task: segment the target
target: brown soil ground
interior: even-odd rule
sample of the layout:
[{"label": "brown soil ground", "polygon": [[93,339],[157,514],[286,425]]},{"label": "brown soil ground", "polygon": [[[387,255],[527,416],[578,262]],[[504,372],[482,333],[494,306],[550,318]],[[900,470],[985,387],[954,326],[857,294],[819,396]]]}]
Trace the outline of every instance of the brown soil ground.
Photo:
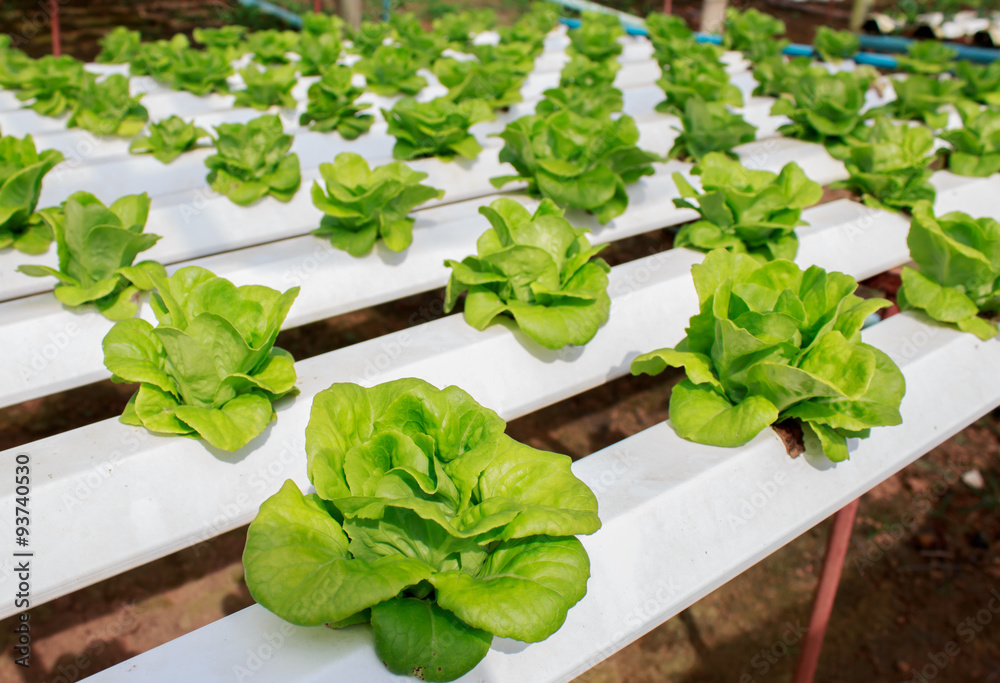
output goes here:
[{"label": "brown soil ground", "polygon": [[[816,681],[832,682],[937,680],[1000,682],[1000,621],[986,609],[995,592],[1000,593],[1000,417],[991,413],[863,497]],[[0,681],[76,681],[250,605],[240,559],[246,531],[242,528],[31,610],[33,653],[30,669],[15,666],[11,654],[15,620],[0,621]],[[807,622],[829,523],[823,523],[579,678],[588,683],[681,683],[789,681],[798,650],[795,629]],[[665,419],[672,376],[621,379],[510,423],[509,434],[534,446],[582,457]],[[120,414],[133,388],[106,382],[0,410],[0,451]],[[85,58],[95,54],[95,38],[116,22],[148,21],[150,35],[188,29],[210,20],[184,15],[182,11],[208,11],[216,18],[222,1],[67,0],[64,21],[72,53]],[[277,344],[302,359],[407,327],[414,316],[440,309],[440,290],[283,332]],[[670,247],[671,232],[661,231],[612,246],[605,255],[613,265]],[[794,10],[774,11],[787,21],[791,39],[810,43],[813,25],[826,22],[823,15]],[[38,0],[4,0],[0,8],[0,31],[18,19],[26,4],[35,9]],[[697,3],[678,0],[674,9],[695,24]],[[974,471],[983,476],[984,488],[973,488],[955,476]],[[891,291],[893,279],[882,277],[866,283],[872,290]],[[422,2],[403,6],[430,11],[442,3]],[[523,2],[499,3],[510,17]],[[31,49],[43,54],[47,49],[40,33]],[[958,655],[941,654],[951,641]],[[907,527],[900,523],[909,514],[916,520]],[[369,2],[368,13],[377,14],[376,3]],[[828,191],[826,201],[844,195]]]}]

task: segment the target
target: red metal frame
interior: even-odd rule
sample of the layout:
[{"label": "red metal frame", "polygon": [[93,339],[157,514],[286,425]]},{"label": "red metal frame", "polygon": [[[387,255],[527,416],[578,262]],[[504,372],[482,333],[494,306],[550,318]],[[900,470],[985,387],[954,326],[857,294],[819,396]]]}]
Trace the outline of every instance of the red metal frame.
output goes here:
[{"label": "red metal frame", "polygon": [[59,22],[59,5],[57,0],[50,0],[50,16],[52,40],[52,54],[55,56],[61,56],[61,38]]},{"label": "red metal frame", "polygon": [[814,678],[822,648],[824,639],[836,596],[860,499],[856,499],[835,514],[834,521],[830,534],[823,566],[816,592],[810,621],[793,677],[793,683],[812,683]]}]

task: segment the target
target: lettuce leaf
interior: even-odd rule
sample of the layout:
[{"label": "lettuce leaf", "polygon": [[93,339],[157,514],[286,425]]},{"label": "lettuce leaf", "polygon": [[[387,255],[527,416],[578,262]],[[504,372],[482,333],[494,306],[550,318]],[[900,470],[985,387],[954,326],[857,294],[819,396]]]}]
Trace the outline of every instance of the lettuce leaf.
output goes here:
[{"label": "lettuce leaf", "polygon": [[862,112],[865,102],[865,94],[871,83],[871,72],[840,72],[833,74],[810,70],[801,74],[799,78],[788,83],[789,90],[780,96],[771,109],[771,115],[786,115],[792,122],[777,129],[783,135],[811,142],[823,143],[836,158],[843,158],[849,139],[863,134],[865,116]]},{"label": "lettuce leaf", "polygon": [[752,74],[758,84],[752,95],[759,96],[779,97],[784,93],[790,92],[793,83],[802,78],[807,73],[813,73],[821,76],[827,73],[825,69],[810,57],[798,57],[786,60],[783,56],[776,56],[760,60],[754,64]]},{"label": "lettuce leaf", "polygon": [[250,107],[263,111],[273,106],[296,108],[296,101],[291,92],[297,81],[297,67],[293,64],[289,64],[260,68],[256,65],[252,64],[240,72],[245,84],[245,89],[234,91],[235,99],[234,106]]},{"label": "lettuce leaf", "polygon": [[962,85],[962,92],[963,96],[979,103],[991,106],[1000,106],[1000,61],[994,61],[987,65],[975,64],[966,60],[959,60],[954,64],[955,74]]},{"label": "lettuce leaf", "polygon": [[347,28],[348,35],[352,43],[350,52],[370,58],[378,48],[383,45],[386,39],[395,36],[395,31],[392,25],[386,22],[377,22],[364,20],[358,29]]},{"label": "lettuce leaf", "polygon": [[159,79],[165,79],[173,62],[179,53],[191,46],[185,33],[177,33],[169,40],[160,40],[140,43],[133,54],[130,63],[130,75],[149,75]]},{"label": "lettuce leaf", "polygon": [[135,154],[151,153],[156,159],[165,164],[169,164],[182,154],[198,147],[198,142],[203,138],[211,138],[210,133],[202,128],[195,126],[194,122],[187,122],[177,116],[172,116],[161,121],[149,124],[149,136],[138,136],[133,139],[129,147],[130,153]]},{"label": "lettuce leaf", "polygon": [[174,89],[187,91],[200,97],[211,93],[229,93],[227,78],[233,74],[233,68],[225,56],[216,51],[203,51],[191,49],[184,49],[176,52],[168,64],[166,71],[156,77]]},{"label": "lettuce leaf", "polygon": [[614,59],[621,54],[623,47],[618,39],[626,34],[618,19],[612,15],[586,11],[582,13],[580,26],[568,32],[570,45],[567,49],[567,55],[581,55],[595,62],[606,62]]},{"label": "lettuce leaf", "polygon": [[933,172],[929,167],[935,158],[933,151],[933,135],[927,127],[902,124],[896,125],[880,117],[869,130],[862,132],[864,139],[851,140],[845,162],[849,175],[848,179],[832,183],[831,187],[849,189],[859,194],[867,205],[877,208],[909,210],[920,200],[934,201],[935,190],[929,179]]},{"label": "lettuce leaf", "polygon": [[730,111],[722,102],[707,102],[699,98],[689,98],[685,104],[685,110],[680,116],[682,127],[678,136],[668,154],[669,158],[700,160],[706,155],[713,152],[722,152],[734,158],[733,147],[755,140],[756,127],[745,121],[741,115]]},{"label": "lettuce leaf", "polygon": [[476,99],[484,100],[493,110],[504,109],[523,100],[520,89],[526,77],[502,62],[485,64],[475,60],[460,61],[452,58],[443,58],[434,62],[433,71],[442,85],[448,88],[448,93],[442,98],[455,102]]},{"label": "lettuce leaf", "polygon": [[940,74],[950,69],[954,60],[958,57],[958,52],[935,40],[918,40],[910,43],[906,49],[907,55],[897,57],[898,66],[905,71],[916,74],[935,75]]},{"label": "lettuce leaf", "polygon": [[145,126],[149,118],[148,111],[139,102],[143,94],[134,97],[130,95],[129,80],[120,74],[114,74],[99,82],[89,73],[84,76],[84,84],[66,126],[72,128],[78,127],[99,135],[125,137],[132,137],[138,134]]},{"label": "lettuce leaf", "polygon": [[726,15],[723,25],[723,48],[744,52],[749,60],[755,63],[760,60],[779,55],[790,42],[776,37],[785,33],[785,24],[781,20],[752,8],[741,11],[733,7],[726,9]]},{"label": "lettuce leaf", "polygon": [[938,137],[946,141],[953,147],[948,154],[948,168],[951,172],[965,176],[988,177],[1000,171],[1000,109],[989,107],[981,111],[978,105],[967,102],[955,103],[963,120],[963,128],[938,132]]},{"label": "lettuce leaf", "polygon": [[593,119],[602,118],[609,118],[611,114],[622,111],[623,107],[623,95],[621,91],[611,86],[603,85],[588,87],[571,85],[545,90],[543,94],[546,97],[535,106],[535,113],[542,116],[562,111],[569,111],[584,117]]},{"label": "lettuce leaf", "polygon": [[207,51],[217,53],[228,63],[232,62],[246,52],[246,46],[244,42],[244,36],[248,27],[237,25],[228,25],[217,28],[194,28],[193,35],[195,41],[205,46]]},{"label": "lettuce leaf", "polygon": [[620,65],[616,60],[600,61],[594,61],[582,55],[574,55],[563,67],[560,73],[559,88],[572,87],[595,88],[612,86],[617,73],[620,69]]},{"label": "lettuce leaf", "polygon": [[67,55],[56,57],[46,55],[35,61],[32,68],[26,72],[21,80],[16,98],[23,102],[32,101],[25,106],[44,116],[57,117],[61,116],[74,107],[79,98],[81,90],[84,86],[85,75],[83,63]]},{"label": "lettuce leaf", "polygon": [[300,33],[293,31],[280,31],[271,29],[252,32],[246,36],[246,49],[253,54],[256,61],[265,65],[283,65],[290,63],[289,54],[297,51],[300,40]]},{"label": "lettuce leaf", "polygon": [[416,72],[424,65],[408,48],[398,45],[383,45],[375,49],[371,56],[363,58],[354,66],[354,70],[365,77],[367,90],[381,96],[391,96],[399,94],[414,95],[427,86],[427,81]]},{"label": "lettuce leaf", "polygon": [[838,31],[825,26],[817,26],[813,42],[816,52],[824,62],[838,63],[844,60],[853,58],[860,50],[860,41],[857,35],[847,30]]},{"label": "lettuce leaf", "polygon": [[468,129],[476,123],[495,119],[495,115],[487,102],[479,99],[468,99],[456,103],[444,98],[440,98],[427,102],[418,102],[412,98],[403,98],[397,102],[391,110],[382,109],[383,116],[387,123],[387,133],[396,138],[392,156],[399,160],[410,160],[429,157],[437,157],[446,161],[452,160],[456,155],[468,159],[475,159],[483,148]]},{"label": "lettuce leaf", "polygon": [[98,41],[102,48],[100,53],[96,56],[95,61],[99,63],[121,64],[130,62],[139,48],[141,41],[141,35],[139,31],[130,30],[123,26],[117,26],[101,37]]},{"label": "lettuce leaf", "polygon": [[680,61],[663,70],[663,77],[656,83],[665,93],[666,99],[656,105],[656,111],[681,115],[690,99],[698,99],[708,102],[716,102],[733,107],[743,107],[743,98],[740,89],[731,83],[728,75],[723,69],[701,63],[688,61]]},{"label": "lettuce leaf", "polygon": [[870,110],[866,113],[867,117],[887,116],[895,119],[920,121],[933,129],[943,129],[948,124],[948,113],[939,111],[942,106],[956,102],[962,89],[962,83],[954,79],[940,79],[933,77],[918,75],[912,75],[904,79],[890,79],[896,98],[886,104]]}]

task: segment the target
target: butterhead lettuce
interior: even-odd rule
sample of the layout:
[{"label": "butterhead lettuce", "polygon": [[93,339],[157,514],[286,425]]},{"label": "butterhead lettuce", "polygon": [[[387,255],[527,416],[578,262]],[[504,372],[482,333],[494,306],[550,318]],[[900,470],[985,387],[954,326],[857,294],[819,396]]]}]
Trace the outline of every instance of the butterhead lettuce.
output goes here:
[{"label": "butterhead lettuce", "polygon": [[623,213],[628,205],[626,185],[654,172],[651,163],[663,160],[657,155],[638,148],[639,131],[631,116],[622,116],[613,121],[607,118],[591,119],[564,110],[547,116],[535,115],[522,117],[508,124],[499,136],[506,142],[499,155],[499,161],[512,164],[518,175],[491,177],[491,182],[497,189],[510,182],[527,181],[529,194],[551,199],[561,206],[584,209],[593,213],[602,224]]},{"label": "butterhead lettuce", "polygon": [[847,437],[867,437],[871,427],[901,424],[899,407],[906,387],[901,371],[885,353],[861,341],[860,330],[868,315],[890,304],[884,299],[862,299],[854,294],[857,284],[852,277],[813,266],[804,271],[788,260],[776,260],[763,264],[746,255],[719,249],[709,253],[702,264],[691,267],[701,311],[691,318],[686,336],[678,345],[638,356],[631,365],[632,374],[659,374],[667,367],[684,368],[687,378],[673,388],[669,406],[670,422],[681,438],[708,445],[733,447],[745,444],[766,427],[778,421],[793,419],[800,422],[807,447],[818,447],[832,462],[848,459]]},{"label": "butterhead lettuce", "polygon": [[189,265],[168,278],[155,273],[150,276],[155,286],[150,303],[158,322],[155,327],[141,318],[118,321],[103,340],[104,362],[116,382],[140,383],[139,389],[129,402],[120,420],[127,425],[143,426],[154,433],[199,438],[224,451],[235,451],[259,435],[276,416],[271,403],[294,390],[296,375],[292,354],[273,346],[278,332],[298,292],[297,286],[283,293],[264,286],[248,285],[239,287],[205,269]]},{"label": "butterhead lettuce", "polygon": [[275,115],[265,115],[243,124],[221,124],[217,126],[216,153],[204,160],[209,172],[206,178],[213,190],[227,196],[235,203],[242,206],[249,205],[269,194],[282,202],[289,202],[301,185],[301,172],[297,153],[289,153],[294,140],[293,136],[284,134],[280,118]]},{"label": "butterhead lettuce", "polygon": [[524,446],[504,434],[505,421],[456,386],[440,390],[419,379],[402,379],[367,388],[347,383],[335,384],[315,397],[306,433],[307,469],[316,493],[304,494],[291,480],[263,504],[248,531],[243,559],[247,586],[256,601],[285,620],[302,626],[370,623],[377,654],[390,671],[430,681],[450,681],[468,672],[486,655],[494,635],[529,642],[542,641],[561,627],[569,609],[585,595],[589,571],[588,554],[574,535],[594,533],[600,526],[594,493],[571,473],[569,457]]},{"label": "butterhead lettuce", "polygon": [[325,214],[318,229],[313,234],[328,238],[334,246],[356,256],[367,254],[380,238],[391,251],[403,251],[411,244],[414,219],[407,217],[411,210],[430,199],[443,197],[445,192],[420,183],[428,174],[412,170],[403,162],[395,162],[371,169],[363,156],[346,152],[338,155],[333,163],[320,164],[320,171],[326,186],[326,192],[316,180],[312,189],[313,204]]},{"label": "butterhead lettuce", "polygon": [[85,192],[77,192],[67,198],[61,209],[45,209],[41,215],[55,235],[59,258],[59,270],[39,265],[21,265],[17,270],[27,275],[36,277],[55,276],[59,281],[53,293],[65,305],[74,307],[92,302],[104,316],[112,320],[130,318],[136,314],[138,293],[152,288],[151,274],[166,275],[163,266],[153,261],[133,262],[138,254],[150,248],[159,240],[160,236],[143,232],[150,208],[150,199],[146,194],[123,196],[107,207],[94,196]]},{"label": "butterhead lettuce", "polygon": [[502,198],[479,210],[493,226],[477,240],[477,255],[468,257],[459,262],[449,260],[444,263],[453,270],[446,289],[445,312],[452,310],[462,292],[468,292],[464,309],[465,321],[481,331],[503,314],[511,315],[522,331],[543,346],[556,350],[569,344],[582,345],[590,341],[609,316],[610,300],[607,292],[609,267],[603,260],[595,257],[604,246],[591,247],[585,236],[586,230],[574,228],[562,215],[563,211],[550,200],[543,200],[533,215],[515,200]]},{"label": "butterhead lettuce", "polygon": [[897,295],[899,307],[921,310],[934,319],[975,335],[984,340],[995,337],[999,329],[996,323],[980,317],[981,313],[995,315],[1000,309],[1000,225],[991,218],[974,219],[967,214],[955,211],[935,218],[930,202],[920,202],[913,209],[913,217],[907,239],[911,256],[920,270],[904,267],[901,274],[902,283]]},{"label": "butterhead lettuce", "polygon": [[700,176],[703,193],[698,193],[679,172],[672,176],[682,196],[674,201],[675,206],[696,209],[702,216],[701,220],[682,226],[677,233],[673,246],[688,246],[707,251],[717,248],[725,248],[735,252],[746,253],[764,261],[780,258],[791,260],[796,256],[798,243],[794,228],[807,224],[801,220],[802,209],[818,202],[822,196],[822,187],[809,179],[795,162],[790,162],[777,174],[762,170],[750,170],[724,154],[715,152],[705,156],[692,171]]},{"label": "butterhead lettuce", "polygon": [[0,137],[0,250],[11,246],[27,254],[40,254],[47,250],[53,238],[51,230],[35,211],[41,191],[43,177],[57,164],[64,160],[62,153],[56,150],[37,151],[32,137],[28,135],[23,138],[8,136]]}]

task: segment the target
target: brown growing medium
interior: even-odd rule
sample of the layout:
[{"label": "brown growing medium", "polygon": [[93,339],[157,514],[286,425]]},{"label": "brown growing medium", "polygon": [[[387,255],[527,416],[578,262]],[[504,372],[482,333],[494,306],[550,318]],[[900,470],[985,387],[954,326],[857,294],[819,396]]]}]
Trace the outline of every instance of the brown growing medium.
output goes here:
[{"label": "brown growing medium", "polygon": [[[817,682],[910,681],[920,670],[928,671],[950,640],[960,648],[933,680],[1000,682],[1000,614],[971,632],[963,622],[981,612],[1000,588],[1000,465],[1000,417],[988,415],[864,496],[818,674]],[[0,621],[0,681],[75,681],[251,605],[239,562],[246,532],[244,527],[31,610],[33,648],[31,669],[15,666],[11,654],[14,620]],[[825,545],[827,523],[818,526],[579,678],[588,683],[689,683],[789,681]],[[509,423],[508,434],[534,446],[582,457],[665,419],[670,388],[681,374],[672,372],[656,377],[625,377]],[[125,23],[155,38],[213,23],[226,0],[69,0],[63,4],[67,51],[89,59],[97,52],[96,39],[116,23]],[[133,389],[105,382],[0,410],[0,451],[118,415]],[[442,291],[420,295],[284,332],[277,343],[302,359],[440,317]],[[613,265],[668,248],[671,232],[661,231],[613,246],[604,255]],[[815,25],[827,23],[822,15],[755,5],[786,20],[791,40],[810,43]],[[38,8],[38,0],[5,0],[0,6],[0,31],[15,33],[25,12]],[[675,0],[676,11],[696,25],[699,2]],[[957,477],[975,469],[985,478],[985,490],[975,490]],[[518,2],[477,2],[464,5],[503,7],[503,20],[515,15]],[[27,48],[36,55],[48,52],[47,34],[40,31]],[[892,291],[894,279],[882,277],[865,282],[872,291]],[[402,9],[427,10],[437,2],[403,3]],[[836,6],[833,27],[844,28],[843,10]],[[374,16],[380,3],[366,0],[366,14]],[[824,202],[850,194],[826,191]],[[69,561],[73,558],[37,558],[41,561]]]}]

